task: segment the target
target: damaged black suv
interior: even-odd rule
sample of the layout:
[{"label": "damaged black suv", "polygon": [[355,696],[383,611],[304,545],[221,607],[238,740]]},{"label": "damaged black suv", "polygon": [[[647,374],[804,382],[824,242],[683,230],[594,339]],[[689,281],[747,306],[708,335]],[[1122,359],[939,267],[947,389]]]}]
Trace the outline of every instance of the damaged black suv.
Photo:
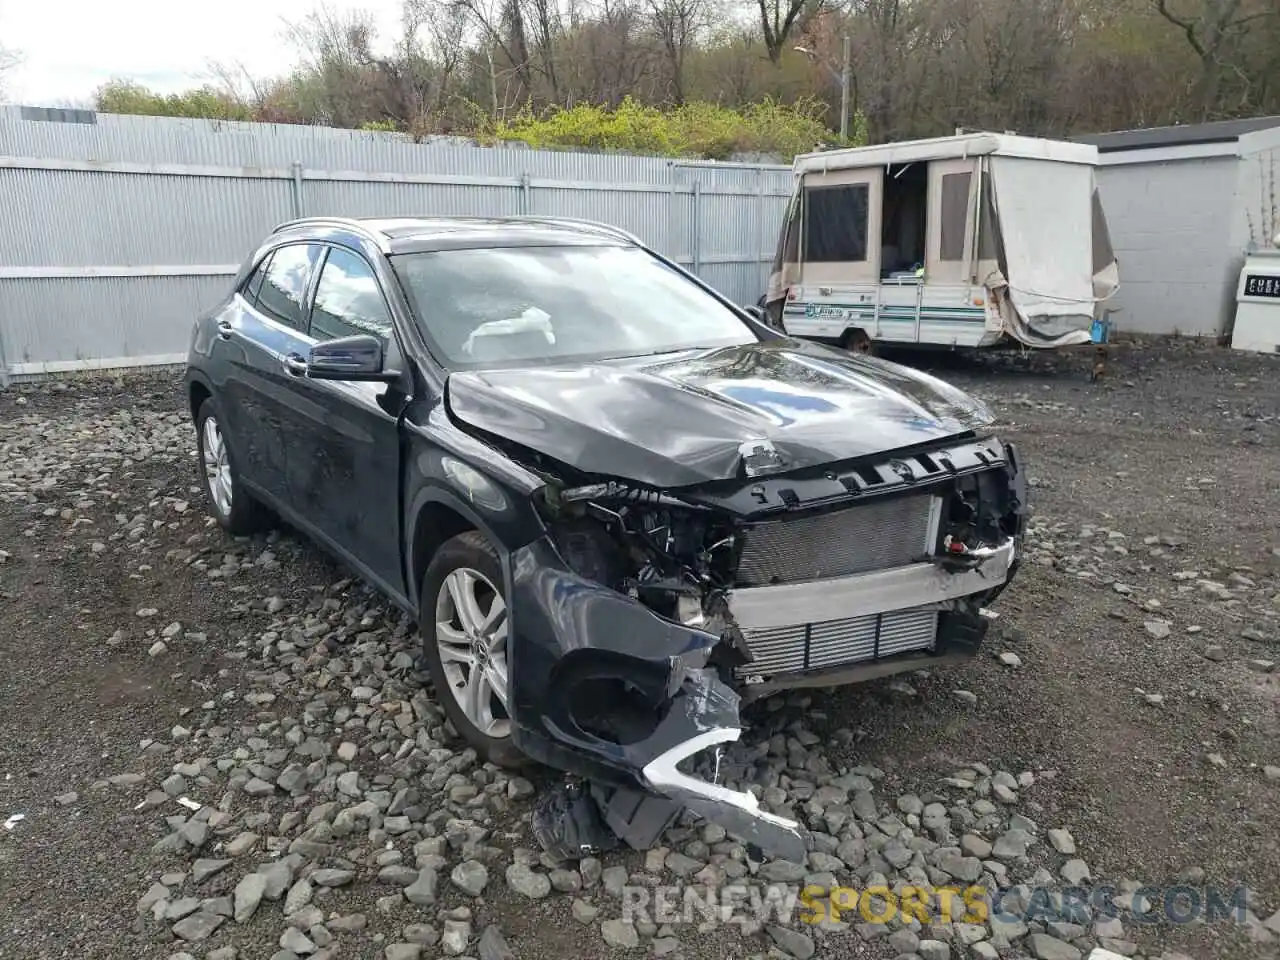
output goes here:
[{"label": "damaged black suv", "polygon": [[436,692],[454,727],[487,758],[509,766],[529,757],[593,781],[676,803],[719,821],[741,837],[784,851],[798,836],[795,823],[760,809],[754,796],[698,772],[740,733],[739,703],[787,688],[844,684],[971,656],[985,633],[984,609],[1012,578],[1026,514],[1025,483],[1012,447],[993,437],[984,405],[933,377],[885,362],[787,338],[620,230],[579,220],[431,219],[309,219],[280,226],[242,267],[229,297],[195,324],[186,379],[202,471],[213,515],[232,533],[249,532],[270,510],[319,541],[417,618]]}]

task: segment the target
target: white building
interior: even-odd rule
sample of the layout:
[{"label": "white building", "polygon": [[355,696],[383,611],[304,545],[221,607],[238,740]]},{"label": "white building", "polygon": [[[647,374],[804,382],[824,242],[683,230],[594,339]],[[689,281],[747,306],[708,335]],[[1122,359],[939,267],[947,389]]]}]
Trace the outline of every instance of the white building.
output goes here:
[{"label": "white building", "polygon": [[1098,182],[1119,267],[1120,289],[1106,306],[1119,310],[1111,319],[1115,329],[1129,332],[1220,337],[1231,331],[1237,280],[1246,249],[1271,246],[1280,224],[1280,116],[1120,132],[1078,138],[1099,148]]}]

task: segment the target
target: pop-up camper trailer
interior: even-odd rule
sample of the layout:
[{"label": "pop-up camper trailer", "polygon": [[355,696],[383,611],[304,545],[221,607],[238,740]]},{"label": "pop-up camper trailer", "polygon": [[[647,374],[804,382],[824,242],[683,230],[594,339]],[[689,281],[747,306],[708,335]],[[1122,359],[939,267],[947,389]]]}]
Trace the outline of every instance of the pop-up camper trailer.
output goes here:
[{"label": "pop-up camper trailer", "polygon": [[785,218],[765,300],[767,316],[790,334],[864,350],[872,342],[978,347],[1012,341],[1031,347],[1055,347],[1091,342],[1100,305],[1118,289],[1118,272],[1095,182],[1096,147],[1017,136],[982,133],[801,155],[795,161],[796,188]]}]

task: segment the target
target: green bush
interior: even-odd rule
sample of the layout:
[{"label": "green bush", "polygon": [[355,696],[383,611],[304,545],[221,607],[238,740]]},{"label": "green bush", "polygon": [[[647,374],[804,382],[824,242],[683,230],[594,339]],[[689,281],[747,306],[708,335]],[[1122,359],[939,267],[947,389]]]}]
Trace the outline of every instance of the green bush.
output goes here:
[{"label": "green bush", "polygon": [[[826,106],[808,98],[789,105],[768,98],[738,111],[707,102],[692,102],[667,110],[644,105],[628,97],[614,110],[595,105],[581,105],[567,109],[554,109],[540,116],[526,110],[513,118],[496,124],[481,133],[482,139],[522,141],[534,148],[582,149],[701,158],[723,160],[736,153],[771,153],[790,161],[797,153],[811,151],[817,143],[837,141],[822,119]],[[864,126],[856,117],[849,145],[865,143]]]},{"label": "green bush", "polygon": [[113,80],[99,88],[95,96],[96,110],[107,113],[234,120],[254,120],[253,112],[249,107],[223,92],[208,86],[188,90],[178,94],[162,95],[138,84],[127,81]]}]

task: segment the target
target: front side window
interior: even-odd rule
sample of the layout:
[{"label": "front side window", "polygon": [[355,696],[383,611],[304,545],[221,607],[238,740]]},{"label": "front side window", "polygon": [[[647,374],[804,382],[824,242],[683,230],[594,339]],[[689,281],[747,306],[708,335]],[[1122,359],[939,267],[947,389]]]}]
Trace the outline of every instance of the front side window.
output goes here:
[{"label": "front side window", "polygon": [[628,247],[572,245],[447,250],[394,256],[391,260],[424,333],[442,362],[454,368],[658,354],[700,347],[716,347],[755,342],[758,338],[738,314],[697,284],[643,250]]},{"label": "front side window", "polygon": [[805,187],[804,232],[804,258],[806,262],[858,262],[867,260],[867,241],[869,221],[869,185],[863,183],[835,186]]},{"label": "front side window", "polygon": [[362,334],[373,335],[387,341],[391,336],[392,322],[380,286],[368,262],[353,252],[337,247],[331,249],[322,268],[316,288],[310,326],[310,335],[316,340],[327,340]]},{"label": "front side window", "polygon": [[305,329],[303,314],[303,301],[316,249],[303,244],[295,244],[278,248],[270,259],[257,298],[257,305],[259,309],[277,321],[300,331]]}]

